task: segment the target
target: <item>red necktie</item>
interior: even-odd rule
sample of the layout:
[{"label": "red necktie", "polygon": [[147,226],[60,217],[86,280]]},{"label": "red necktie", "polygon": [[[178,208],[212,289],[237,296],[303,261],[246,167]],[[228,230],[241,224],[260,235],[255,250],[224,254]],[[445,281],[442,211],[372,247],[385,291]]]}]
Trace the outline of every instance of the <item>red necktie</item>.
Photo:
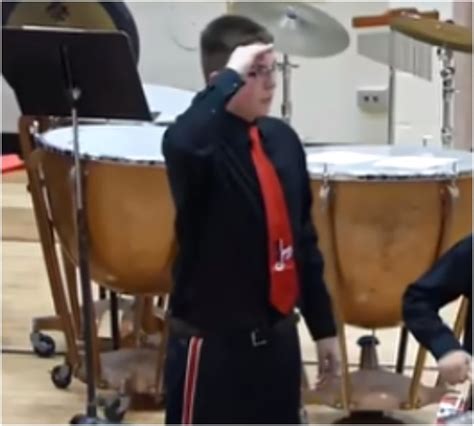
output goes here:
[{"label": "red necktie", "polygon": [[270,276],[271,283],[270,300],[276,309],[287,315],[294,307],[298,296],[298,280],[294,256],[294,250],[292,232],[288,216],[288,212],[282,188],[276,172],[271,162],[262,148],[258,127],[254,126],[250,128],[251,154],[260,184],[264,202],[266,215],[269,241],[268,240]]}]

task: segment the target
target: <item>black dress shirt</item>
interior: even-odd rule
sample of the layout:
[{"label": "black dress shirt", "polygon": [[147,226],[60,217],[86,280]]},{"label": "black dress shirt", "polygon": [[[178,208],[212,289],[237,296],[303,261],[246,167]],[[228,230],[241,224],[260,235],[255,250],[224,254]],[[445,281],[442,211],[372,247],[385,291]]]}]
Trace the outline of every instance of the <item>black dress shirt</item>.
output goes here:
[{"label": "black dress shirt", "polygon": [[[172,315],[205,331],[216,333],[250,329],[270,325],[282,317],[271,305],[269,299],[269,278],[267,231],[264,206],[256,173],[251,160],[249,130],[251,124],[225,110],[227,103],[243,84],[241,77],[234,70],[226,69],[194,99],[192,104],[166,131],[163,142],[163,153],[176,210],[176,231],[179,249],[173,271],[174,283],[170,307]],[[300,309],[314,339],[334,336],[336,332],[330,299],[323,278],[323,260],[317,246],[317,238],[310,214],[312,197],[304,150],[296,133],[285,123],[275,118],[266,117],[256,121],[262,135],[262,143],[280,178],[287,203],[295,242],[294,248],[300,279]]]},{"label": "black dress shirt", "polygon": [[[438,360],[451,350],[463,349],[472,354],[472,243],[472,234],[457,243],[441,257],[432,269],[428,271],[418,280],[409,286],[405,293],[403,301],[403,315],[406,326],[418,342],[432,353],[434,357]],[[438,312],[440,308],[457,299],[463,295],[469,300],[468,313],[466,318],[463,345],[456,339],[450,327],[443,322]]]}]

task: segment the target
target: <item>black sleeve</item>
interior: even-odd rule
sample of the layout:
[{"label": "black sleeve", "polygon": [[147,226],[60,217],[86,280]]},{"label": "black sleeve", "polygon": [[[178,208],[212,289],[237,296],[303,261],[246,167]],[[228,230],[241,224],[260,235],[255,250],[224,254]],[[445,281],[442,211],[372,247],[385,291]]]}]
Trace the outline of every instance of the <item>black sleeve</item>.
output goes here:
[{"label": "black sleeve", "polygon": [[438,313],[439,309],[463,295],[467,295],[472,282],[472,235],[457,243],[440,258],[433,267],[415,282],[409,285],[403,296],[403,318],[407,328],[419,343],[432,353],[437,360],[451,350],[461,349],[461,344],[455,337],[450,327],[445,324]]},{"label": "black sleeve", "polygon": [[[302,258],[302,295],[300,303],[301,311],[313,339],[318,340],[328,337],[333,337],[337,335],[336,326],[333,312],[331,299],[323,277],[324,267],[324,263],[322,254],[319,249],[317,233],[311,215],[311,211],[313,199],[310,184],[310,178],[307,169],[305,154],[302,149],[302,154],[304,166],[302,168],[303,189],[302,198],[303,202],[302,211],[302,230],[299,241],[300,250]],[[297,141],[301,146],[301,142]]]},{"label": "black sleeve", "polygon": [[162,146],[162,152],[166,162],[168,179],[177,207],[186,202],[190,202],[197,197],[199,197],[208,168],[207,166],[213,152],[217,138],[215,137],[217,127],[227,104],[233,95],[237,92],[244,82],[238,73],[230,69],[224,69],[212,83],[196,96],[191,105],[185,112],[177,117],[176,122],[169,126],[163,137]]}]

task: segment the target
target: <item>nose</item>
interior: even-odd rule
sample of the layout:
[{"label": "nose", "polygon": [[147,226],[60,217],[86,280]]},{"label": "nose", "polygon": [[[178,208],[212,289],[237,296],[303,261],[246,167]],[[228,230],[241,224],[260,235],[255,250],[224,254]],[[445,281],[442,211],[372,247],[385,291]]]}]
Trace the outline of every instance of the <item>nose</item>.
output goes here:
[{"label": "nose", "polygon": [[270,73],[265,80],[265,86],[264,86],[266,90],[274,90],[276,86],[276,73],[274,72],[272,73]]}]

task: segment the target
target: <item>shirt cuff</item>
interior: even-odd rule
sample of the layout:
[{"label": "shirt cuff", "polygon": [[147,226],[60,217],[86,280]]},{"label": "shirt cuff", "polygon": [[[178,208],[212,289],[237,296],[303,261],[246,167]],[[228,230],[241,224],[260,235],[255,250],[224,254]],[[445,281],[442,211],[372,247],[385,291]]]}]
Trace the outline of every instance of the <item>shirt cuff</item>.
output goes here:
[{"label": "shirt cuff", "polygon": [[328,317],[323,319],[322,318],[315,321],[310,321],[306,320],[307,327],[311,337],[313,341],[317,342],[319,340],[331,337],[337,336],[337,330],[335,322],[332,317]]},{"label": "shirt cuff", "polygon": [[245,83],[239,73],[234,70],[229,68],[224,68],[210,85],[210,88],[217,88],[223,93],[226,98],[231,96],[241,88]]},{"label": "shirt cuff", "polygon": [[437,336],[431,340],[430,345],[430,351],[437,361],[449,352],[456,350],[462,350],[461,343],[457,340],[453,334],[449,333],[444,333]]}]

